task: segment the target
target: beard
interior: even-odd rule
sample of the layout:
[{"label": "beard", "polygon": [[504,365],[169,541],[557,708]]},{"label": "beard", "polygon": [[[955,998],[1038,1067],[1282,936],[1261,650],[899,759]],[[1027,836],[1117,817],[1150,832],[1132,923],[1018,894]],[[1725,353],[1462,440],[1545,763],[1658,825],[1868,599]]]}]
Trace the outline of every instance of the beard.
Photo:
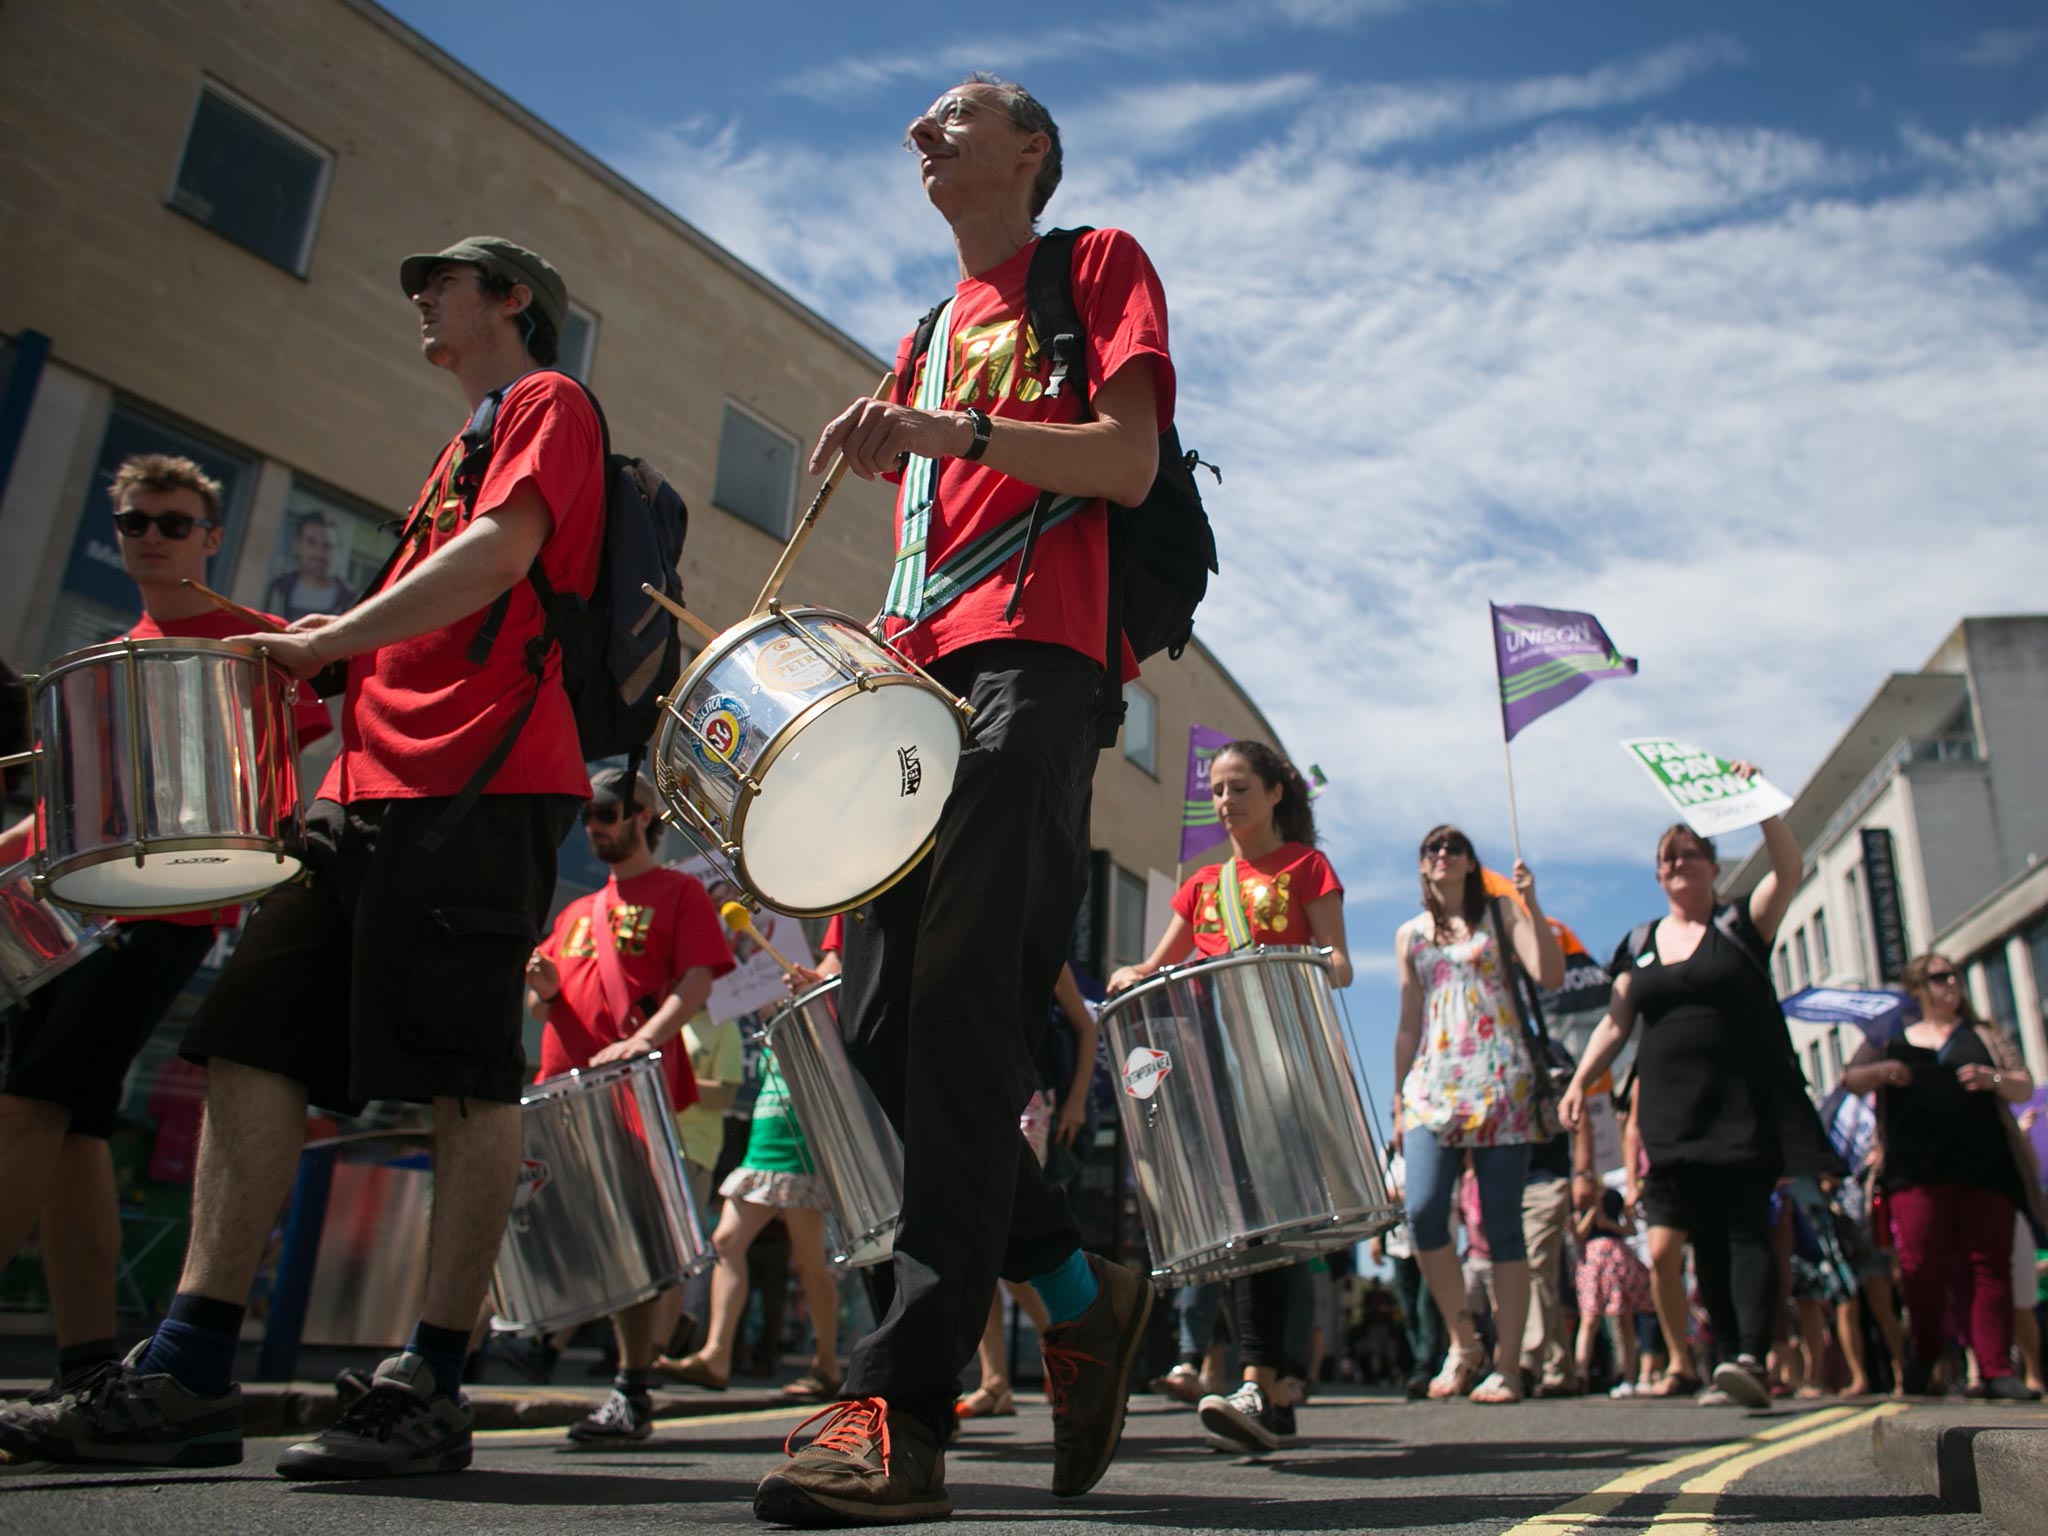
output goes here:
[{"label": "beard", "polygon": [[615,865],[628,861],[637,851],[631,838],[622,838],[593,839],[593,849],[600,861],[610,865]]}]

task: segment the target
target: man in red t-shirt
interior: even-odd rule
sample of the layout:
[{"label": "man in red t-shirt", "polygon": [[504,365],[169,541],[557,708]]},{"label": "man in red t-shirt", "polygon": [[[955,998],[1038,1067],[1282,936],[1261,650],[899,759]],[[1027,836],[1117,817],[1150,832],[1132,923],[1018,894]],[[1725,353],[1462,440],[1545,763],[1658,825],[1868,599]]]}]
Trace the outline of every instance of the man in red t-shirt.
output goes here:
[{"label": "man in red t-shirt", "polygon": [[[1044,107],[1017,85],[980,75],[948,91],[907,130],[927,196],[951,226],[961,278],[921,360],[901,347],[895,398],[856,401],[826,428],[811,456],[814,473],[839,451],[860,476],[899,478],[896,564],[884,610],[893,641],[977,711],[930,856],[845,929],[842,998],[851,1054],[904,1136],[905,1194],[892,1268],[878,1271],[894,1299],[850,1360],[845,1403],[812,1443],[760,1485],[754,1508],[763,1519],[802,1524],[933,1518],[950,1510],[940,1461],[962,1369],[974,1355],[999,1277],[1033,1283],[1054,1322],[1043,1337],[1054,1415],[1054,1492],[1085,1493],[1106,1470],[1121,1433],[1129,1374],[1151,1303],[1143,1278],[1085,1255],[1063,1195],[1047,1188],[1018,1121],[1037,1084],[1034,1054],[1086,886],[1090,789],[1101,717],[1133,670],[1127,654],[1106,657],[1107,501],[1138,503],[1150,489],[1175,398],[1163,293],[1149,260],[1128,233],[1106,229],[1080,236],[1071,251],[1075,306],[1085,328],[1086,386],[1052,390],[1052,347],[1029,326],[1024,295],[1038,216],[1060,178],[1059,132]],[[1020,586],[1016,554],[975,576],[957,558],[1017,530],[1042,489],[1059,498]]]},{"label": "man in red t-shirt", "polygon": [[[622,767],[597,774],[582,817],[593,851],[612,871],[605,888],[569,903],[527,965],[527,1009],[545,1022],[539,1078],[661,1051],[672,1111],[679,1113],[698,1099],[688,1054],[676,1041],[687,1021],[704,1007],[715,979],[732,971],[735,964],[723,923],[700,882],[680,871],[660,867],[654,854],[663,830],[655,815],[656,795],[645,777],[629,782]],[[680,1312],[682,1291],[676,1288],[614,1315],[620,1368],[609,1398],[568,1432],[579,1444],[642,1440],[652,1433],[650,1370],[658,1347],[668,1341]]]},{"label": "man in red t-shirt", "polygon": [[[410,1340],[332,1427],[278,1458],[283,1477],[341,1478],[455,1471],[471,1461],[470,1410],[458,1391],[464,1359],[500,1243],[519,1167],[524,970],[552,903],[557,849],[590,790],[555,647],[535,678],[524,658],[544,619],[528,573],[538,565],[555,593],[591,594],[604,524],[602,434],[593,405],[573,379],[550,370],[568,308],[563,278],[537,254],[487,235],[400,263],[424,358],[454,376],[470,413],[497,398],[487,458],[452,435],[405,521],[393,567],[346,615],[309,615],[263,643],[300,678],[346,663],[341,749],[307,818],[307,877],[266,897],[183,1041],[184,1056],[209,1065],[208,1103],[185,1272],[162,1325],[111,1380],[39,1408],[34,1430],[11,1437],[22,1453],[135,1463],[224,1464],[240,1460],[240,1403],[232,1369],[249,1290],[297,1167],[308,1105],[355,1114],[372,1098],[432,1104],[435,1127],[434,1196],[422,1314]],[[530,716],[472,805],[459,794],[529,708]],[[501,597],[505,616],[488,646],[482,630]]]},{"label": "man in red t-shirt", "polygon": [[[0,1019],[0,1266],[38,1228],[55,1323],[59,1384],[76,1383],[97,1366],[117,1359],[115,1286],[120,1242],[119,1205],[108,1144],[126,1076],[135,1057],[213,946],[217,934],[239,922],[238,907],[116,920],[117,935]],[[182,583],[204,580],[223,539],[219,484],[191,459],[147,453],[119,466],[109,489],[123,566],[137,584],[144,612],[127,636],[220,639],[247,631],[247,620],[222,611]],[[309,688],[301,688],[295,714],[301,746],[331,732],[326,710]],[[37,820],[34,814],[0,835],[0,868],[20,862],[33,852]]]}]

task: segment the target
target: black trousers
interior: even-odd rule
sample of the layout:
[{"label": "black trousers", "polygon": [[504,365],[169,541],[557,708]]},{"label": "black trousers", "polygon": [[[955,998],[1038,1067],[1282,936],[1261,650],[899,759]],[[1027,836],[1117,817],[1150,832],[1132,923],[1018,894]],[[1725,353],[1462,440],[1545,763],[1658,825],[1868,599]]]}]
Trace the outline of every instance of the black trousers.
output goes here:
[{"label": "black trousers", "polygon": [[1295,1310],[1295,1291],[1299,1281],[1294,1264],[1235,1278],[1231,1283],[1230,1300],[1243,1365],[1272,1368],[1283,1375],[1306,1375],[1305,1363],[1295,1358],[1287,1347]]},{"label": "black trousers", "polygon": [[1047,1186],[1018,1126],[1036,1083],[1034,1057],[1086,885],[1090,791],[1096,755],[1092,724],[1099,672],[1093,661],[1061,646],[995,641],[941,659],[932,675],[975,706],[972,733],[928,859],[845,926],[841,1012],[850,1054],[905,1142],[904,1201],[891,1264],[877,1274],[881,1321],[853,1352],[843,1395],[881,1397],[922,1419],[944,1440],[952,1430],[959,1373],[974,1355],[1000,1277],[1021,1281],[1055,1267],[1079,1247],[1080,1236],[1063,1194]]},{"label": "black trousers", "polygon": [[1771,1344],[1777,1273],[1772,1241],[1770,1202],[1775,1179],[1769,1172],[1696,1165],[1651,1170],[1644,1183],[1643,1207],[1650,1224],[1684,1229],[1692,1246],[1699,1292],[1711,1322],[1717,1358],[1728,1359],[1741,1352],[1763,1362]]}]

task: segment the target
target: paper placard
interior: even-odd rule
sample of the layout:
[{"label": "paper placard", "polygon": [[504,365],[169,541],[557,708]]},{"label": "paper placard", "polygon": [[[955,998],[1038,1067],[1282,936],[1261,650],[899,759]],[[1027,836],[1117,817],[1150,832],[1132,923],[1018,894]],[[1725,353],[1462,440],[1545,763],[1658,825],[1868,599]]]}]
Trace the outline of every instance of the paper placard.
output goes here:
[{"label": "paper placard", "polygon": [[1686,824],[1703,837],[1712,838],[1757,824],[1790,808],[1793,799],[1759,775],[1745,781],[1731,772],[1730,762],[1700,748],[1665,738],[1624,739],[1620,744],[1629,757],[1641,766]]}]

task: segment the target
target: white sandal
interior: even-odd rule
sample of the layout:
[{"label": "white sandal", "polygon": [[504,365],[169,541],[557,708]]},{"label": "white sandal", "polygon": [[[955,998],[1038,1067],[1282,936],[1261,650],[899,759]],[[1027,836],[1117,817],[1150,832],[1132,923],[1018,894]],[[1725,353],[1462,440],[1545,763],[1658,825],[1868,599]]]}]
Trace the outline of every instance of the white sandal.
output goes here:
[{"label": "white sandal", "polygon": [[1502,1372],[1494,1371],[1468,1393],[1468,1400],[1483,1405],[1504,1405],[1521,1403],[1522,1395],[1518,1384],[1511,1384]]}]

